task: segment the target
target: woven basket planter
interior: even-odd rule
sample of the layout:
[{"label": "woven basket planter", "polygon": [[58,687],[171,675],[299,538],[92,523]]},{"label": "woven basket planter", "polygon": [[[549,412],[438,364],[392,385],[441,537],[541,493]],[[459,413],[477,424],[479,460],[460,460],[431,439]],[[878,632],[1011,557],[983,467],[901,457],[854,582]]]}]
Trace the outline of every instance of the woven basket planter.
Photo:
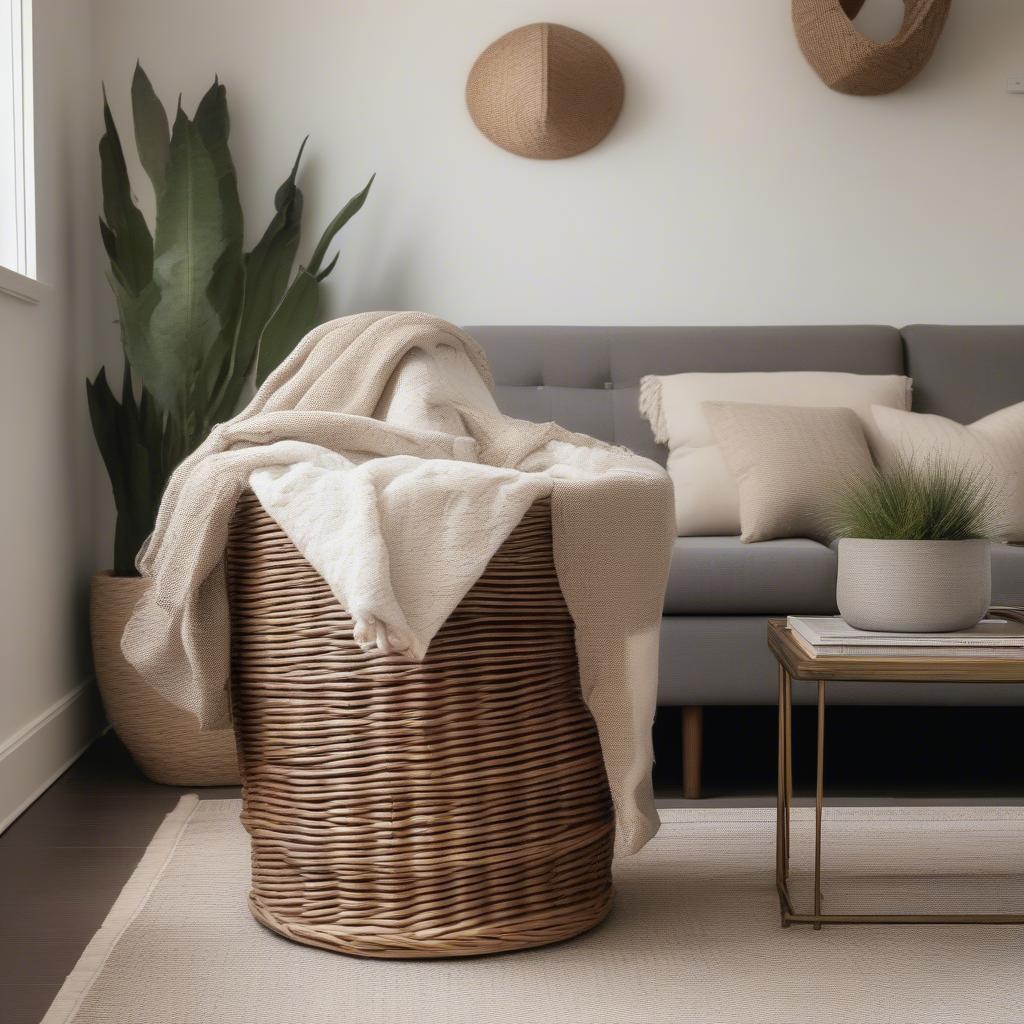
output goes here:
[{"label": "woven basket planter", "polygon": [[392,958],[465,956],[531,947],[570,938],[601,922],[611,906],[612,806],[595,726],[581,696],[572,623],[554,572],[549,503],[535,504],[434,639],[424,663],[359,649],[352,639],[352,623],[324,582],[252,497],[245,495],[233,520],[228,557],[232,612],[232,706],[243,778],[243,822],[252,840],[251,912],[262,924],[296,941],[354,955]]},{"label": "woven basket planter", "polygon": [[123,656],[120,645],[126,623],[149,581],[136,577],[116,577],[107,572],[93,576],[90,599],[90,619],[93,657],[98,685],[107,718],[142,772],[155,783],[184,786],[238,785],[239,777],[234,737],[231,729],[201,731],[195,717],[171,704],[145,683]]}]

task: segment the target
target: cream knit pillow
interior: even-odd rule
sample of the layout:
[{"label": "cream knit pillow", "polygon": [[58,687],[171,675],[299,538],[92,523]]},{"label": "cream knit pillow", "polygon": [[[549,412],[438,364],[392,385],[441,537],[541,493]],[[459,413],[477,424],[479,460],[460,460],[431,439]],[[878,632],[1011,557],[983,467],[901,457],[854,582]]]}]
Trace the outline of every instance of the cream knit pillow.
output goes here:
[{"label": "cream knit pillow", "polygon": [[845,407],[855,409],[868,432],[868,446],[873,445],[871,408],[874,404],[901,409],[910,409],[911,379],[901,376],[812,371],[757,372],[685,373],[663,376],[646,376],[641,380],[640,413],[650,422],[656,441],[669,447],[667,467],[674,489],[677,531],[680,536],[734,535],[740,532],[739,496],[736,485],[700,408],[703,401],[772,404],[786,406]]},{"label": "cream knit pillow", "polygon": [[996,489],[1001,505],[1001,523],[1006,540],[1024,543],[1024,401],[993,413],[967,426],[937,415],[906,412],[874,405],[872,412],[878,431],[878,458],[884,469],[899,455],[916,458],[942,457],[988,475]]},{"label": "cream knit pillow", "polygon": [[741,538],[745,543],[787,537],[809,537],[827,542],[830,538],[827,519],[836,493],[851,481],[872,473],[873,463],[859,416],[851,409],[704,402],[701,406],[739,490]]}]

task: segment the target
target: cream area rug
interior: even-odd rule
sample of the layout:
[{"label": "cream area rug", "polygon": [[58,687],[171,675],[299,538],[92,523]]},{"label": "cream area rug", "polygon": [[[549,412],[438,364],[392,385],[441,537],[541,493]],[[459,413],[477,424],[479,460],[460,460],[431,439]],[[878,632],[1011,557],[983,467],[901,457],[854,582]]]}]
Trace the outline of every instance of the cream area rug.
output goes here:
[{"label": "cream area rug", "polygon": [[[43,1024],[558,1024],[774,1024],[1014,1022],[1024,1021],[1024,928],[1016,926],[849,926],[780,928],[774,885],[774,809],[676,809],[665,811],[662,832],[640,856],[617,862],[617,904],[608,920],[593,932],[559,946],[486,958],[444,961],[368,961],[295,945],[261,928],[247,912],[248,840],[239,823],[239,801],[184,798],[162,826],[131,880],[54,1003]],[[838,808],[827,811],[824,849],[826,909],[873,909],[897,901],[906,909],[1024,910],[1024,808]],[[806,899],[811,836],[809,811],[798,809],[794,835],[797,891]]]}]

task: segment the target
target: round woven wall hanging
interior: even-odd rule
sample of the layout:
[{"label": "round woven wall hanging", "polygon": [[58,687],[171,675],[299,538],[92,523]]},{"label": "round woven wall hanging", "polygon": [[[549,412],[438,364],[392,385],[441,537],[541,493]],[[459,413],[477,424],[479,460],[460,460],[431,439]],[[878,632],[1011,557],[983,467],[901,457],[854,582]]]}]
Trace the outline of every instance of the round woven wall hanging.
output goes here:
[{"label": "round woven wall hanging", "polygon": [[915,77],[930,59],[943,28],[951,0],[904,0],[904,16],[900,29],[892,39],[879,42],[864,36],[851,22],[864,5],[865,0],[792,0],[792,16],[797,39],[806,59],[829,88],[839,92],[854,95],[878,95],[895,91]]},{"label": "round woven wall hanging", "polygon": [[481,54],[471,69],[466,86],[466,102],[475,125],[488,139],[509,152],[533,159],[557,159],[576,155],[593,147],[608,134],[620,113],[624,95],[623,77],[611,55],[590,37],[562,25],[539,23],[521,27],[497,39]]}]

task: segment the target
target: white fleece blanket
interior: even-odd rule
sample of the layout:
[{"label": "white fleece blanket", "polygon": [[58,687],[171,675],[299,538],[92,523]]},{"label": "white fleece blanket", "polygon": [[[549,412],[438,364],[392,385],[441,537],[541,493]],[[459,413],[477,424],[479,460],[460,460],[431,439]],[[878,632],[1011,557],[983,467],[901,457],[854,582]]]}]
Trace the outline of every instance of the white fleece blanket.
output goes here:
[{"label": "white fleece blanket", "polygon": [[329,322],[311,332],[237,417],[219,427],[175,472],[165,493],[154,533],[139,556],[139,570],[154,581],[126,626],[122,644],[125,655],[152,686],[209,728],[228,724],[229,633],[223,556],[231,514],[247,486],[324,579],[354,620],[357,643],[423,660],[431,640],[534,501],[551,496],[555,568],[575,625],[583,693],[597,723],[617,817],[617,847],[634,853],[655,833],[658,821],[650,788],[651,728],[656,696],[658,631],[674,528],[671,488],[663,469],[646,459],[552,425],[504,418],[494,403],[487,360],[475,342],[452,325],[420,313],[370,313]]}]

